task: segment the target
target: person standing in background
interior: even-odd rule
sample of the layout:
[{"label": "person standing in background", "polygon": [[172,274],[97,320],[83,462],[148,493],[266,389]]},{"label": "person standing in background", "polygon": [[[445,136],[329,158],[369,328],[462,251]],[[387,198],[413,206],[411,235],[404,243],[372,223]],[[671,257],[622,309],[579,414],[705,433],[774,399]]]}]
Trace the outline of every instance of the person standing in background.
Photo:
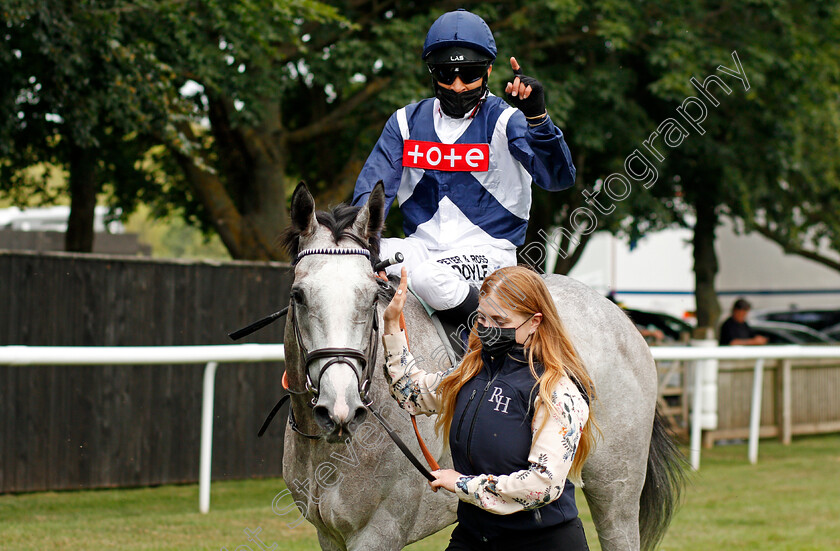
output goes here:
[{"label": "person standing in background", "polygon": [[767,338],[757,334],[746,322],[751,305],[745,298],[738,298],[733,305],[731,316],[725,320],[720,329],[719,343],[721,346],[730,345],[763,345],[767,344]]}]

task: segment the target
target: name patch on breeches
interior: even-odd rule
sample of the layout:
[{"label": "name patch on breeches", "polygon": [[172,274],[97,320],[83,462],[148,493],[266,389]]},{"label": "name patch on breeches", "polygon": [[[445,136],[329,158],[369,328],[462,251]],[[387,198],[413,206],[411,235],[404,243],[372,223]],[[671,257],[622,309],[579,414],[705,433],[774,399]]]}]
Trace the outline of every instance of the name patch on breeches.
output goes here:
[{"label": "name patch on breeches", "polygon": [[438,263],[449,266],[460,273],[466,281],[482,282],[489,274],[490,270],[488,259],[485,255],[462,254],[436,259]]}]

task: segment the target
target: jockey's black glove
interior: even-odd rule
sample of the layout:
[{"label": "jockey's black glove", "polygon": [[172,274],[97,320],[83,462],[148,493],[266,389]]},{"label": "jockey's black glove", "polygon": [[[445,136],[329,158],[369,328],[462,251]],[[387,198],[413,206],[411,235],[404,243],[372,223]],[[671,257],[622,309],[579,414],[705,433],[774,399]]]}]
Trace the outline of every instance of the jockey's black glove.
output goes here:
[{"label": "jockey's black glove", "polygon": [[529,123],[542,122],[542,116],[546,114],[546,105],[544,88],[540,82],[535,78],[523,75],[520,68],[514,71],[514,78],[519,77],[521,83],[526,86],[531,86],[532,90],[527,99],[521,99],[519,95],[515,96],[507,94],[508,102],[513,106],[521,110],[525,116],[529,119]]}]

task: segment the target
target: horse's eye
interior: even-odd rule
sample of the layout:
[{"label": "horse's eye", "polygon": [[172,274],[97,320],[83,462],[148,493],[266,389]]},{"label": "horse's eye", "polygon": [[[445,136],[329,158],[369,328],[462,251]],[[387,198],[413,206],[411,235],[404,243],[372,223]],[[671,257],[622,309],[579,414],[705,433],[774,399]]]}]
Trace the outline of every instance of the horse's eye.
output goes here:
[{"label": "horse's eye", "polygon": [[296,304],[301,305],[305,305],[305,296],[302,290],[298,288],[292,288],[290,295],[291,300]]}]

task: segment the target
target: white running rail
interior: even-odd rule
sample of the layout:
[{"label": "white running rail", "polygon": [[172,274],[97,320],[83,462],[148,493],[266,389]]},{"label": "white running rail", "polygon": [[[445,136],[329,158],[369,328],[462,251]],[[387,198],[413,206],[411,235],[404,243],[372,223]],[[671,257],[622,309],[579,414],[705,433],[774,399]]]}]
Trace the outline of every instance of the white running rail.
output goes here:
[{"label": "white running rail", "polygon": [[[0,364],[15,365],[121,365],[206,364],[203,382],[199,493],[199,511],[207,514],[210,503],[210,484],[213,420],[213,405],[215,372],[219,363],[285,361],[284,345],[243,344],[238,345],[147,347],[70,347],[0,346]],[[750,463],[756,463],[758,452],[759,416],[761,409],[761,393],[764,361],[778,359],[840,359],[840,346],[809,346],[787,345],[783,346],[660,346],[650,348],[655,360],[755,360],[748,452]],[[701,369],[695,371],[694,393],[692,402],[690,452],[692,469],[699,470],[701,442],[700,408],[702,403]]]},{"label": "white running rail", "polygon": [[[840,359],[840,346],[828,346],[775,345],[771,346],[684,346],[680,347],[668,346],[650,347],[655,360],[755,360],[752,395],[748,451],[749,462],[757,463],[760,413],[761,409],[763,369],[765,360],[792,359]],[[695,368],[694,390],[691,416],[690,461],[693,469],[698,470],[700,465],[701,431],[700,415],[703,387],[701,383],[702,371]]]},{"label": "white running rail", "polygon": [[249,344],[235,345],[131,347],[68,347],[46,346],[0,346],[0,365],[133,365],[206,364],[203,379],[199,487],[199,511],[204,514],[210,511],[210,493],[215,373],[219,363],[246,363],[280,361],[285,361],[285,345]]}]

